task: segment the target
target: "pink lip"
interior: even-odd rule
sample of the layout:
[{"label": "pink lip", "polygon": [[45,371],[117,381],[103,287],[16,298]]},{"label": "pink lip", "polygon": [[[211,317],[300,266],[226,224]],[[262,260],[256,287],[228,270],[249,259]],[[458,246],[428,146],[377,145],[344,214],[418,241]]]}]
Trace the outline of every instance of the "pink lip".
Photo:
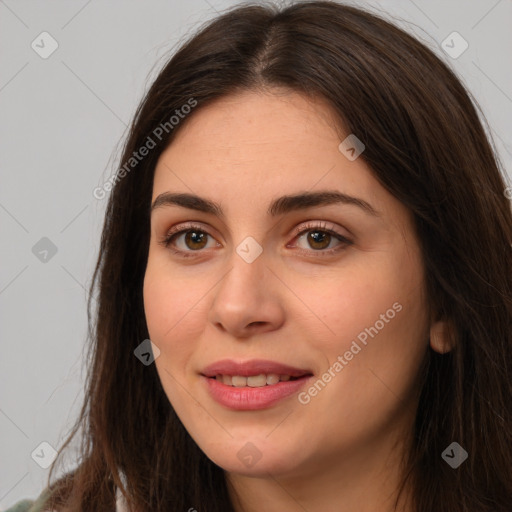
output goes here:
[{"label": "pink lip", "polygon": [[245,387],[235,387],[226,385],[214,378],[202,376],[203,380],[211,397],[225,407],[236,410],[257,410],[267,408],[285,398],[296,393],[310,380],[311,376],[305,376],[293,381],[283,381],[274,385],[257,388]]},{"label": "pink lip", "polygon": [[235,375],[244,376],[257,375],[263,373],[268,374],[272,373],[282,375],[289,375],[293,377],[301,377],[305,375],[309,375],[313,372],[307,369],[301,369],[268,360],[263,360],[257,359],[241,362],[237,362],[233,360],[225,359],[216,362],[204,368],[201,374],[207,377],[214,377],[219,374],[226,375]]},{"label": "pink lip", "polygon": [[[254,360],[238,363],[231,360],[222,360],[206,367],[201,374],[207,390],[212,398],[225,407],[235,410],[258,410],[270,407],[277,402],[298,392],[309,381],[312,376],[310,371],[297,368],[266,360]],[[226,385],[214,378],[217,374],[246,376],[257,375],[262,373],[269,374],[290,375],[298,380],[282,381],[274,385],[253,388],[249,387],[237,387]]]}]

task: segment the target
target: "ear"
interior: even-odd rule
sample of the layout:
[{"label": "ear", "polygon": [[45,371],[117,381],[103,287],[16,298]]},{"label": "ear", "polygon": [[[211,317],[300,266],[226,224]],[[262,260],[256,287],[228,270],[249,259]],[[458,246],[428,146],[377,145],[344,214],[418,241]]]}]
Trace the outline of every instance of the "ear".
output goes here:
[{"label": "ear", "polygon": [[452,324],[448,321],[437,321],[431,325],[430,332],[430,338],[429,343],[432,349],[440,354],[444,354],[450,351],[454,348],[455,344],[454,330]]}]

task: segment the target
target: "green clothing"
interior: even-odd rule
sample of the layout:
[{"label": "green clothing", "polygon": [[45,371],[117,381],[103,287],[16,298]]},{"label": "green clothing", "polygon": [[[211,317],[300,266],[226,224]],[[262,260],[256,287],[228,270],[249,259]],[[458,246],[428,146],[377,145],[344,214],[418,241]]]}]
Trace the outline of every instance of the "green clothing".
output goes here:
[{"label": "green clothing", "polygon": [[43,491],[39,497],[35,500],[30,500],[26,499],[19,501],[14,505],[4,512],[46,512],[44,506],[47,499],[47,492]]},{"label": "green clothing", "polygon": [[[18,502],[4,512],[54,512],[44,507],[49,497],[49,490],[45,489],[36,500],[25,499]],[[115,508],[116,512],[127,512],[124,499],[118,489],[116,491],[116,499]]]},{"label": "green clothing", "polygon": [[30,500],[23,500],[18,502],[12,507],[6,510],[6,512],[28,512],[31,507],[34,503],[34,501]]}]

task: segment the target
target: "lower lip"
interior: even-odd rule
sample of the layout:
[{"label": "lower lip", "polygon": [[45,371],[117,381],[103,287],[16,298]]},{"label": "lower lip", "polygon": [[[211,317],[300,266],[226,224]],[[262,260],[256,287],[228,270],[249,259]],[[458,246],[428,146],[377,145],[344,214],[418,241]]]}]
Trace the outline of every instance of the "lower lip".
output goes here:
[{"label": "lower lip", "polygon": [[281,400],[286,398],[296,393],[309,381],[312,376],[308,375],[292,381],[281,381],[276,384],[259,387],[237,387],[226,385],[214,378],[202,377],[212,398],[225,407],[235,410],[256,410],[268,408]]}]

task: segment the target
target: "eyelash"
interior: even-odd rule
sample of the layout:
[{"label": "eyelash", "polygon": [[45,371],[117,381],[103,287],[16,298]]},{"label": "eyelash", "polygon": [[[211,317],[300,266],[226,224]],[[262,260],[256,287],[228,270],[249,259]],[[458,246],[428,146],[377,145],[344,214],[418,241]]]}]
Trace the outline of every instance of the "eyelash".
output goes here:
[{"label": "eyelash", "polygon": [[[301,253],[310,255],[312,252],[321,257],[328,257],[341,250],[353,244],[354,243],[333,229],[327,227],[327,223],[308,223],[295,230],[293,237],[296,238],[310,231],[316,231],[329,234],[335,237],[341,244],[333,248],[326,250],[322,249],[316,250],[297,249]],[[200,232],[212,237],[204,228],[196,224],[187,224],[178,230],[174,229],[165,236],[159,243],[161,245],[168,249],[173,253],[184,258],[195,257],[194,253],[201,253],[201,249],[194,251],[184,251],[173,248],[170,244],[174,238],[190,231]]]}]

